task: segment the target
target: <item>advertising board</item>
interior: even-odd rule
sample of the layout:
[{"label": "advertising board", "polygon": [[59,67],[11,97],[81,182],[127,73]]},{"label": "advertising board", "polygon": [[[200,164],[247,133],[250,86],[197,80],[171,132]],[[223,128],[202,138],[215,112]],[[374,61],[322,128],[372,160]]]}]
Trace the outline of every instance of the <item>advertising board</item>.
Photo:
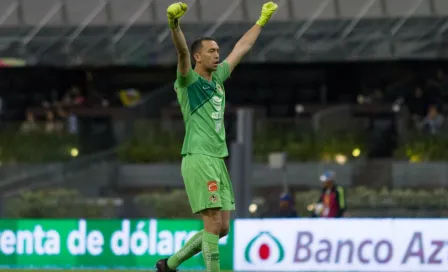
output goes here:
[{"label": "advertising board", "polygon": [[448,220],[376,219],[285,219],[283,220],[236,220],[235,227],[234,270],[239,271],[395,271],[448,271]]},{"label": "advertising board", "polygon": [[[136,220],[0,220],[0,267],[68,267],[73,268],[92,267],[153,268],[157,260],[171,255],[181,248],[186,241],[202,228],[202,222],[198,220],[158,220],[154,219]],[[233,237],[230,235],[220,240],[220,254],[222,270],[232,269],[233,261]],[[198,254],[190,260],[184,263],[181,268],[186,269],[204,269],[202,255]]]}]

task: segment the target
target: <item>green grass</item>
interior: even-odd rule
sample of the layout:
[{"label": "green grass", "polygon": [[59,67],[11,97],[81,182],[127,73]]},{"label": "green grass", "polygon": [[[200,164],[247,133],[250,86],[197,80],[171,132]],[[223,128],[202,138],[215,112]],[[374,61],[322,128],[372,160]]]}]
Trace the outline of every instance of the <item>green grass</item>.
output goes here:
[{"label": "green grass", "polygon": [[[139,270],[117,269],[87,269],[0,269],[1,272],[7,272],[5,271],[16,272],[66,272],[70,271],[91,272],[135,272],[150,271],[154,271],[154,269],[150,269],[146,270],[143,269]],[[196,272],[201,271],[203,270],[182,270],[182,272]],[[221,272],[231,272],[233,271],[227,270],[221,270]]]}]

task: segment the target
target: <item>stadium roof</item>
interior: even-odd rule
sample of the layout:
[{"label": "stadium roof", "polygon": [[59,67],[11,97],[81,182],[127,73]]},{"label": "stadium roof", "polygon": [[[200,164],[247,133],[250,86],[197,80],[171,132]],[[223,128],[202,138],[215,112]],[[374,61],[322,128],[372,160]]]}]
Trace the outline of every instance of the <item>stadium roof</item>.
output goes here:
[{"label": "stadium roof", "polygon": [[[279,0],[280,8],[245,61],[255,62],[264,61],[300,61],[411,58],[447,58],[445,41],[448,28],[448,0]],[[170,64],[176,61],[166,22],[166,7],[174,0],[0,0],[0,30],[0,58],[22,58],[33,64],[69,65],[74,64],[105,65],[110,64]],[[251,26],[258,16],[263,0],[187,0],[190,10],[182,21],[182,26],[189,41],[199,36],[212,35],[219,41],[224,54],[228,53],[241,35]]]}]

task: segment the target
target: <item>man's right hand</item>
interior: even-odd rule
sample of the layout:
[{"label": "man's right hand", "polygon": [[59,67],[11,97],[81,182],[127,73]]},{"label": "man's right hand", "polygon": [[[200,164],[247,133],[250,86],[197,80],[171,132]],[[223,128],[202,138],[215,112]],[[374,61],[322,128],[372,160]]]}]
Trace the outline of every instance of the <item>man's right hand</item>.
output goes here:
[{"label": "man's right hand", "polygon": [[171,4],[167,9],[167,15],[169,23],[170,28],[174,28],[178,27],[179,23],[179,19],[186,13],[188,8],[187,4],[186,4],[182,2],[178,2],[178,3]]}]

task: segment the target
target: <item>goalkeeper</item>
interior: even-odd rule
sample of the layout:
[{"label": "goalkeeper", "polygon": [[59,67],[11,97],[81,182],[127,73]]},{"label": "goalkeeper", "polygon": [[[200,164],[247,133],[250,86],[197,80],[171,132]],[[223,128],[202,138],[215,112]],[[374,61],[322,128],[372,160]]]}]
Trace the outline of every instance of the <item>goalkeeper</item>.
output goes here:
[{"label": "goalkeeper", "polygon": [[[177,77],[174,86],[183,116],[186,131],[181,154],[183,155],[181,170],[186,190],[193,213],[200,214],[203,220],[204,229],[195,235],[177,252],[169,258],[158,261],[156,267],[158,272],[166,272],[175,271],[180,264],[202,251],[205,265],[207,272],[219,272],[219,253],[218,244],[219,238],[225,236],[229,232],[230,212],[235,209],[235,204],[231,182],[224,161],[228,154],[224,124],[225,94],[224,83],[241,60],[253,46],[261,31],[278,7],[276,3],[270,2],[263,5],[260,18],[252,28],[239,40],[230,54],[224,61],[220,63],[220,53],[218,43],[212,38],[204,37],[193,42],[189,52],[185,38],[179,26],[179,20],[187,11],[187,5],[183,3],[176,3],[168,6],[167,13],[172,38],[178,54]],[[196,63],[193,70],[191,59]]]}]

